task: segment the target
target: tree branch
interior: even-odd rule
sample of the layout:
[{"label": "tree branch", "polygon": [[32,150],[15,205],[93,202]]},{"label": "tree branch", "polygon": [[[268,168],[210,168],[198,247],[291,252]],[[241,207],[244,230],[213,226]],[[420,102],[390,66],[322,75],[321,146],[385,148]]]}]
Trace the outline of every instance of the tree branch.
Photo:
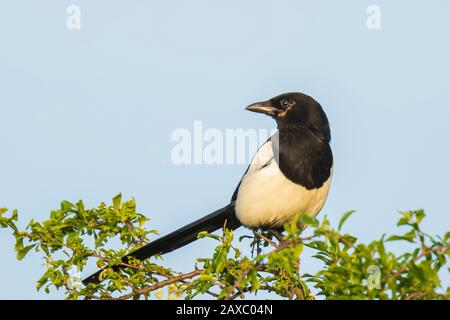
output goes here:
[{"label": "tree branch", "polygon": [[136,296],[140,295],[144,295],[149,293],[155,290],[159,289],[177,282],[181,282],[187,279],[191,279],[201,274],[201,270],[195,270],[195,271],[185,274],[180,275],[157,283],[151,286],[142,289],[138,289],[128,294],[122,296],[117,299],[124,300],[129,299]]}]

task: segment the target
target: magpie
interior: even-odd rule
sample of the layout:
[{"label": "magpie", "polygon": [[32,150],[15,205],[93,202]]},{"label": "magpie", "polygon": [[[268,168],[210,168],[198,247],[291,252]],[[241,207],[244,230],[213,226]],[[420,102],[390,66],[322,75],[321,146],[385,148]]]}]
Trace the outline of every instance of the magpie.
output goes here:
[{"label": "magpie", "polygon": [[[276,121],[278,130],[258,149],[233,194],[229,204],[185,226],[134,251],[122,258],[124,262],[131,258],[143,260],[152,256],[168,253],[195,241],[201,231],[213,232],[224,226],[233,230],[243,226],[253,229],[279,229],[301,212],[315,217],[321,210],[327,198],[332,177],[333,165],[333,157],[330,145],[331,135],[328,119],[320,104],[313,98],[305,94],[296,92],[282,94],[266,101],[249,105],[246,110],[268,115]],[[100,270],[82,281],[84,284],[99,283]],[[115,271],[120,267],[114,266]]]}]

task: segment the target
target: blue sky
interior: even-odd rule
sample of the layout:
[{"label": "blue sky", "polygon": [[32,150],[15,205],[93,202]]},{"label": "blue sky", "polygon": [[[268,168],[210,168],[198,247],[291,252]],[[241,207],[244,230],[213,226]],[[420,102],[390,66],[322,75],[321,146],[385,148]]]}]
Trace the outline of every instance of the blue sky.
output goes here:
[{"label": "blue sky", "polygon": [[[246,167],[242,165],[173,165],[171,133],[178,128],[193,129],[194,121],[201,120],[205,128],[244,128],[273,129],[276,125],[271,119],[244,111],[245,105],[288,91],[302,91],[315,97],[325,109],[331,122],[335,159],[334,180],[324,212],[335,222],[349,209],[357,209],[345,229],[367,242],[386,232],[393,232],[398,210],[424,208],[428,214],[423,226],[430,233],[444,234],[450,227],[448,191],[450,153],[448,139],[450,135],[450,46],[448,40],[450,2],[446,1],[368,1],[362,0],[334,1],[262,0],[236,1],[105,1],[16,0],[0,3],[0,206],[19,209],[23,225],[31,219],[44,220],[63,198],[72,201],[83,199],[90,207],[109,200],[119,192],[136,198],[140,211],[152,219],[151,226],[165,233],[226,204]],[[34,284],[44,269],[38,255],[32,254],[24,261],[16,262],[11,235],[0,230],[1,253],[0,298],[61,298],[61,293],[37,293]],[[188,272],[199,252],[210,252],[213,244],[205,240],[168,255],[164,263]],[[66,9],[72,3],[81,7],[81,30],[67,30]],[[381,7],[381,30],[368,30],[366,9],[372,3]],[[302,261],[307,272],[318,270],[319,264],[305,256]],[[450,285],[450,277],[444,274],[445,286]]]}]

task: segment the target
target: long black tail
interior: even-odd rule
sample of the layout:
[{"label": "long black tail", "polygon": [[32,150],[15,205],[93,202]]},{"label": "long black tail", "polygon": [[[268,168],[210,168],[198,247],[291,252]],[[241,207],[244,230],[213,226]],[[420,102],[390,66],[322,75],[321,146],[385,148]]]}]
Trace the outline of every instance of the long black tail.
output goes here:
[{"label": "long black tail", "polygon": [[[164,254],[175,250],[197,240],[199,232],[203,231],[212,232],[223,227],[226,220],[226,227],[233,230],[239,228],[241,225],[235,215],[234,204],[230,204],[201,218],[175,231],[152,242],[123,257],[122,261],[126,263],[129,258],[135,258],[141,260],[143,260],[157,254]],[[104,269],[102,269],[83,280],[83,284],[96,283],[101,282],[99,278],[100,274]],[[113,266],[113,269],[118,270],[120,266]]]}]

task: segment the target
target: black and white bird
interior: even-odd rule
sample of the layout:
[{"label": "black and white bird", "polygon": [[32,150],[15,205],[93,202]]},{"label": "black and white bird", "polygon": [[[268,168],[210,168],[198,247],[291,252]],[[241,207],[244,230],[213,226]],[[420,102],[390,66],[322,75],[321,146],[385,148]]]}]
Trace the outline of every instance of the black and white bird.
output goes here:
[{"label": "black and white bird", "polygon": [[[279,229],[301,212],[315,217],[324,206],[329,190],[332,177],[333,157],[330,145],[331,136],[329,123],[326,115],[320,104],[311,97],[302,93],[286,93],[266,101],[253,104],[245,109],[271,116],[277,123],[278,131],[260,147],[239,183],[228,205],[140,248],[124,257],[124,261],[131,257],[142,260],[157,254],[164,254],[184,246],[196,240],[200,231],[212,232],[224,226],[233,230],[242,226],[253,228]],[[99,283],[100,270],[82,281],[84,284]]]}]

